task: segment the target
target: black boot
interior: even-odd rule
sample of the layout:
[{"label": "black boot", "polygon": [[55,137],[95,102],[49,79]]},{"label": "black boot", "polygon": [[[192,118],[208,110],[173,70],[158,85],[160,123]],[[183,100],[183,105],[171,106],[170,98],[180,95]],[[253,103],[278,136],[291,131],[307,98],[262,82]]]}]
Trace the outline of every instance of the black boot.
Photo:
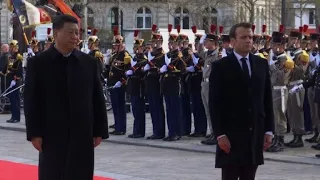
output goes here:
[{"label": "black boot", "polygon": [[288,147],[295,141],[296,135],[294,135],[294,138],[290,141],[286,143],[283,144]]},{"label": "black boot", "polygon": [[216,145],[217,144],[217,140],[215,136],[213,134],[212,136],[208,138],[205,140],[201,141],[201,144],[208,145]]},{"label": "black boot", "polygon": [[320,143],[316,144],[318,145],[313,145],[310,147],[316,150],[320,150]]},{"label": "black boot", "polygon": [[272,149],[271,148],[269,152],[279,152],[284,150],[284,136],[278,136],[278,140],[276,145],[274,145]]},{"label": "black boot", "polygon": [[310,138],[304,140],[307,142],[312,143],[317,143],[318,142],[319,132],[317,128],[315,128],[314,131],[314,136]]},{"label": "black boot", "polygon": [[276,134],[272,140],[271,146],[265,151],[270,152],[275,152],[273,151],[274,147],[278,145],[278,140],[279,142],[278,138],[279,139],[277,135]]},{"label": "black boot", "polygon": [[290,148],[294,148],[303,147],[304,145],[302,138],[302,135],[294,135],[294,139],[292,143],[290,144],[289,145]]}]

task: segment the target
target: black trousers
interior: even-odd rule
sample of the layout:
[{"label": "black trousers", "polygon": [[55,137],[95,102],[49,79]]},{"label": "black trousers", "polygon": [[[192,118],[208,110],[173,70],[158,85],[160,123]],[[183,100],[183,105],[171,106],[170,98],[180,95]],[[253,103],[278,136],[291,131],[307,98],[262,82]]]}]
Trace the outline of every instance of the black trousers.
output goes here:
[{"label": "black trousers", "polygon": [[250,166],[230,166],[232,165],[225,167],[222,168],[222,180],[254,180],[255,178],[256,173],[258,166],[254,165]]}]

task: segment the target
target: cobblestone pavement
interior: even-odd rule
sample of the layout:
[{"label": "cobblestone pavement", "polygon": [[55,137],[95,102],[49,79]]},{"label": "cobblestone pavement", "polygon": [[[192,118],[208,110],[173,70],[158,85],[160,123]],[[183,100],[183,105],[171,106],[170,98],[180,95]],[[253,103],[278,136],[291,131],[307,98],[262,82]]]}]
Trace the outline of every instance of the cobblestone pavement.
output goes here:
[{"label": "cobblestone pavement", "polygon": [[[172,150],[155,148],[125,145],[110,143],[102,143],[96,150],[96,159],[95,174],[119,180],[218,180],[221,178],[219,169],[214,169],[214,155],[210,154],[189,152]],[[266,161],[265,165],[259,167],[256,180],[316,180],[320,179],[319,166],[274,162]],[[30,143],[25,140],[25,133],[0,129],[0,160],[5,160],[29,164],[37,164],[38,155]],[[1,180],[1,172],[0,177]]]},{"label": "cobblestone pavement", "polygon": [[[124,136],[112,136],[106,141],[121,144],[137,145],[142,146],[154,147],[170,149],[175,149],[188,151],[195,152],[210,153],[210,154],[215,152],[215,146],[206,146],[201,144],[200,141],[204,138],[195,138],[183,137],[182,140],[175,142],[165,142],[161,140],[156,140],[152,141],[144,139],[131,139],[126,136],[132,133],[133,122],[133,118],[132,113],[127,113],[127,134]],[[309,143],[305,143],[305,147],[301,148],[289,149],[279,153],[265,153],[265,159],[270,160],[284,162],[288,162],[308,164],[315,165],[320,165],[320,161],[314,157],[315,154],[320,152],[310,148],[311,144]],[[6,123],[5,121],[10,118],[10,115],[0,115],[0,128],[15,130],[24,131],[25,129],[24,117],[22,114],[22,119],[20,123],[14,124]],[[150,115],[147,112],[146,125],[146,136],[152,135],[152,127]],[[114,121],[112,112],[111,110],[108,114],[109,125],[114,124]],[[292,135],[288,134],[285,141],[291,141]],[[304,136],[309,137],[310,136]]]}]

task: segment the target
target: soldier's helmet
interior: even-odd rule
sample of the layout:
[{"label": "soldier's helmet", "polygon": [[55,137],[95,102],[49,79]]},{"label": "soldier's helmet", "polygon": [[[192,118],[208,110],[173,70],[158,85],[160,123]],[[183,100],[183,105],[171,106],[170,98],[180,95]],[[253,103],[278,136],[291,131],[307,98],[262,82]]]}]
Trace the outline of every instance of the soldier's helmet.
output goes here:
[{"label": "soldier's helmet", "polygon": [[51,31],[52,29],[51,28],[47,28],[47,39],[46,37],[45,43],[53,43],[54,41],[54,39],[52,35],[51,36]]},{"label": "soldier's helmet", "polygon": [[157,25],[153,24],[152,27],[151,41],[163,41],[163,38],[161,34],[159,33],[157,33]]},{"label": "soldier's helmet", "polygon": [[[92,35],[90,30],[89,33],[90,31],[90,36],[88,38],[88,42],[91,43],[95,43],[100,41],[100,40],[97,35],[98,29],[95,28],[94,30],[93,28]],[[89,29],[91,29],[90,27]]]},{"label": "soldier's helmet", "polygon": [[36,38],[36,31],[32,31],[31,39],[29,43],[30,45],[37,46],[39,42]]},{"label": "soldier's helmet", "polygon": [[123,43],[124,43],[124,39],[123,38],[119,33],[119,29],[117,26],[113,28],[113,32],[114,36],[113,41],[113,45],[119,45]]},{"label": "soldier's helmet", "polygon": [[9,44],[9,45],[11,48],[16,47],[18,47],[19,44],[17,40],[11,40]]},{"label": "soldier's helmet", "polygon": [[199,43],[202,36],[201,34],[197,34],[197,27],[196,26],[192,26],[191,28],[193,33],[194,33],[195,37],[195,43]]},{"label": "soldier's helmet", "polygon": [[134,33],[134,47],[136,47],[145,46],[145,42],[144,39],[140,39],[138,38],[139,30],[135,30]]}]

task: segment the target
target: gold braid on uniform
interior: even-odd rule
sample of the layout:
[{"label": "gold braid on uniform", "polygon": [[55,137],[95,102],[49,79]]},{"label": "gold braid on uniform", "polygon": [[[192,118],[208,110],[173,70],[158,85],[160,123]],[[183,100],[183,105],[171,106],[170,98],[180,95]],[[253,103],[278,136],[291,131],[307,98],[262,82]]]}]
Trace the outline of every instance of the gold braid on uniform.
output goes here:
[{"label": "gold braid on uniform", "polygon": [[174,58],[172,58],[172,60],[171,64],[173,65],[174,71],[179,72],[177,71],[181,71],[177,69],[176,66],[180,60],[186,68],[187,64],[186,63],[182,58],[183,56],[181,52],[179,51],[176,52],[178,53],[171,54],[171,58],[173,56],[177,56]]},{"label": "gold braid on uniform", "polygon": [[98,49],[96,52],[95,50],[95,57],[101,61],[102,62],[103,62],[104,56]]}]

